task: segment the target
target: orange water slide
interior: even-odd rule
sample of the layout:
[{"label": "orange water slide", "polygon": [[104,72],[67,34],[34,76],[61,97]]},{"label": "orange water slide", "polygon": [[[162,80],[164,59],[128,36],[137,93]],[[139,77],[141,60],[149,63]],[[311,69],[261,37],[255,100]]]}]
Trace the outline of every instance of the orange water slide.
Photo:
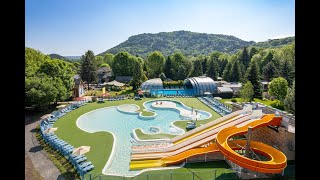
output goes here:
[{"label": "orange water slide", "polygon": [[255,171],[265,173],[281,173],[285,168],[287,164],[287,159],[285,155],[280,151],[268,145],[264,144],[260,142],[252,141],[250,143],[250,148],[254,151],[261,153],[270,158],[270,161],[259,161],[255,160],[242,156],[236,152],[232,149],[231,144],[228,140],[231,136],[239,135],[244,134],[248,131],[248,127],[252,127],[254,129],[263,126],[271,125],[275,126],[279,126],[281,121],[282,117],[278,117],[273,114],[264,115],[260,120],[257,120],[249,123],[244,126],[240,127],[232,126],[219,131],[216,138],[216,143],[220,151],[226,158],[242,167]]},{"label": "orange water slide", "polygon": [[[160,159],[146,160],[137,160],[131,161],[130,165],[130,169],[133,170],[146,168],[150,168],[161,167],[180,163],[189,158],[193,156],[200,155],[208,153],[218,152],[220,151],[218,147],[215,143],[213,143],[206,147],[201,147],[190,149],[188,150],[173,156],[165,157]],[[229,146],[233,149],[237,150],[241,149],[241,145],[240,147],[239,144],[242,145],[246,143],[244,140],[233,140],[234,143]]]}]

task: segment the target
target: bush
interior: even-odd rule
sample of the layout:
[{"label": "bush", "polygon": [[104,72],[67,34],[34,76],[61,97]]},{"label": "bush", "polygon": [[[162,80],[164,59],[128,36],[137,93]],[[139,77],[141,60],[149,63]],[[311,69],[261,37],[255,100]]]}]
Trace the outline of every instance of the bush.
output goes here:
[{"label": "bush", "polygon": [[281,110],[284,110],[284,106],[283,102],[282,102],[279,100],[275,100],[270,103],[271,107]]},{"label": "bush", "polygon": [[163,85],[164,87],[169,86],[182,86],[183,84],[183,80],[179,80],[175,81],[163,81]]},{"label": "bush", "polygon": [[236,103],[238,101],[234,98],[232,98],[231,101],[232,102]]}]

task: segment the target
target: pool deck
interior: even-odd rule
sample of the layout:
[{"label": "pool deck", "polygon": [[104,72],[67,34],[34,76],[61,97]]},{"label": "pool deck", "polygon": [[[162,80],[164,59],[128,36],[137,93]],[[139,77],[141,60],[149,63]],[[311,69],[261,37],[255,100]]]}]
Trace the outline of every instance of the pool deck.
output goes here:
[{"label": "pool deck", "polygon": [[[178,107],[176,107],[176,103],[169,101],[157,101],[152,103],[152,106],[158,108],[170,108],[177,109],[180,111],[180,115],[186,117],[188,117],[192,119],[200,119],[200,114],[197,114],[196,116],[195,112],[192,113],[191,111]],[[159,142],[155,140],[153,144],[139,145],[134,145],[130,148],[135,149],[145,149],[162,148],[166,148],[173,145],[172,143],[164,142]],[[152,140],[148,141],[151,142],[152,142]]]},{"label": "pool deck", "polygon": [[200,119],[200,114],[196,114],[195,112],[191,113],[193,112],[179,107],[176,107],[176,103],[169,101],[157,101],[152,103],[152,106],[158,108],[169,108],[178,109],[180,111],[180,115],[186,117],[188,117],[195,120],[196,119]]}]

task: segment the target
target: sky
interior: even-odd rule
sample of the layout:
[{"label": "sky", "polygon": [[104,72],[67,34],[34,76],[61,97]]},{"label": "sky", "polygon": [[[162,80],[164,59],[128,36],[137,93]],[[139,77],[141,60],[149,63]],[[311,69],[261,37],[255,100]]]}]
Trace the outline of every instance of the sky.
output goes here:
[{"label": "sky", "polygon": [[65,56],[82,56],[87,50],[91,50],[96,54],[101,53],[127,40],[130,36],[145,33],[171,32],[181,30],[213,34],[222,34],[235,36],[243,40],[260,42],[270,39],[285,37],[295,35],[295,0],[25,0],[25,46],[39,50],[46,54],[56,53]]}]

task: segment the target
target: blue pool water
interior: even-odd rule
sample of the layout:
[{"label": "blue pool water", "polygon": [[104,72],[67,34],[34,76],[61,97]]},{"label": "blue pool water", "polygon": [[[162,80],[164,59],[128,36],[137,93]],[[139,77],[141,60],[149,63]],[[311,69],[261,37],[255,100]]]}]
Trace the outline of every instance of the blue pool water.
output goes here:
[{"label": "blue pool water", "polygon": [[[178,111],[171,109],[154,109],[151,105],[153,101],[149,101],[144,104],[145,108],[149,109],[156,113],[155,119],[144,119],[138,116],[138,114],[126,113],[121,112],[115,107],[103,108],[96,110],[90,112],[80,116],[77,122],[78,127],[85,131],[90,132],[106,131],[110,132],[114,135],[115,141],[114,156],[109,158],[112,158],[110,166],[102,173],[109,174],[127,176],[131,176],[135,175],[139,173],[139,171],[129,171],[130,156],[132,144],[130,140],[132,140],[131,132],[135,129],[139,128],[148,133],[151,126],[160,128],[161,133],[175,134],[178,135],[185,133],[182,129],[175,127],[173,129],[171,123],[177,120],[183,120]],[[202,111],[200,116],[200,120],[206,119],[212,115],[208,112]],[[190,110],[191,108],[186,107],[176,102],[177,106]]]},{"label": "blue pool water", "polygon": [[163,89],[159,90],[151,90],[150,93],[152,95],[185,95],[192,96],[193,94],[193,89]]}]

